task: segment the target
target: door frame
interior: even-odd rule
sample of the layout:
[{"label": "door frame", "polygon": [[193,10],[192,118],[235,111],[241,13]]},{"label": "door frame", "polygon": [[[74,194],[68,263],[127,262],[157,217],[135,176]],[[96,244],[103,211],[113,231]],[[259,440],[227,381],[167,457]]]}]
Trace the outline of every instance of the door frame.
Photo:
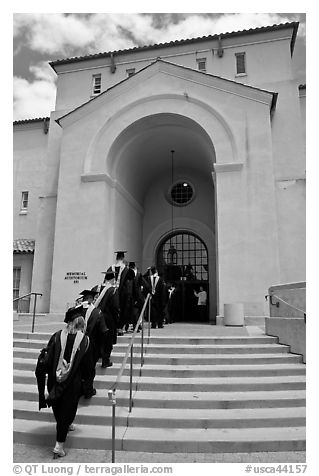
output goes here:
[{"label": "door frame", "polygon": [[[207,307],[206,311],[207,315],[207,322],[209,322],[210,310],[210,301],[209,297],[210,293],[210,282],[209,251],[207,246],[204,240],[196,233],[190,230],[186,230],[182,228],[180,229],[174,229],[162,236],[157,245],[155,251],[155,261],[157,269],[159,269],[159,274],[161,271],[161,267],[159,264],[159,254],[161,247],[173,237],[177,235],[185,235],[192,236],[202,244],[205,250],[206,255],[207,275],[207,280],[198,279],[191,279],[187,280],[184,274],[184,267],[188,265],[186,263],[182,263],[182,276],[178,279],[169,279],[165,282],[171,282],[175,284],[181,282],[181,289],[183,302],[182,307],[182,322],[185,322],[185,297],[185,290],[188,285],[192,285],[197,288],[201,285],[203,285],[207,293]],[[198,322],[195,318],[194,322]]]}]

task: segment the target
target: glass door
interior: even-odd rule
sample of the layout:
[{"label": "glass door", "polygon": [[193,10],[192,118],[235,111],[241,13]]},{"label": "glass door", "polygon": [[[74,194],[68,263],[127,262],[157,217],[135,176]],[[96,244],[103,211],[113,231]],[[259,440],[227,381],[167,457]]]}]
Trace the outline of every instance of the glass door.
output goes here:
[{"label": "glass door", "polygon": [[173,284],[176,288],[175,292],[176,306],[176,321],[190,321],[194,322],[203,321],[208,321],[208,301],[206,307],[206,313],[199,314],[197,307],[198,299],[193,292],[199,292],[201,285],[208,295],[208,258],[206,246],[196,235],[186,232],[175,232],[163,241],[158,248],[157,257],[157,266],[159,273],[165,281],[167,285]]}]

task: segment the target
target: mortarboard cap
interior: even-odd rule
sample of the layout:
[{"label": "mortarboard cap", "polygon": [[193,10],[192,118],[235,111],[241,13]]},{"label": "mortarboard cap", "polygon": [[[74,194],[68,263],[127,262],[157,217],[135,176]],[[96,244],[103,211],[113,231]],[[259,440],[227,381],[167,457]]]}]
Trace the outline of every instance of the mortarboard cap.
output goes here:
[{"label": "mortarboard cap", "polygon": [[125,253],[128,251],[117,251],[115,252],[116,254],[116,259],[123,259],[125,257]]},{"label": "mortarboard cap", "polygon": [[115,273],[112,271],[107,271],[102,274],[105,274],[105,278],[103,279],[107,280],[111,280],[115,278]]},{"label": "mortarboard cap", "polygon": [[76,317],[81,316],[83,317],[85,311],[82,305],[82,304],[77,306],[69,308],[66,312],[64,322],[67,323],[72,322]]},{"label": "mortarboard cap", "polygon": [[79,295],[85,296],[88,295],[92,295],[94,297],[97,293],[98,295],[98,291],[93,288],[90,290],[91,289],[86,289],[79,293]]}]

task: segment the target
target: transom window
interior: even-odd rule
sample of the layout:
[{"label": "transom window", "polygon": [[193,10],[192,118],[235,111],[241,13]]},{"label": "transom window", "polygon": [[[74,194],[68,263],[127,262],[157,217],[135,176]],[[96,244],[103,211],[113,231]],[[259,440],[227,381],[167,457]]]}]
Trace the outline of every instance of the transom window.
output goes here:
[{"label": "transom window", "polygon": [[246,74],[246,56],[244,52],[240,53],[236,53],[235,55],[236,59],[236,74]]},{"label": "transom window", "polygon": [[179,182],[174,185],[171,189],[170,194],[170,198],[173,203],[179,205],[185,205],[189,203],[192,199],[194,194],[192,186],[188,183],[188,182],[184,181],[183,182]]},{"label": "transom window", "polygon": [[180,232],[172,235],[161,244],[157,254],[157,263],[158,269],[166,281],[175,280],[196,281],[208,281],[208,257],[206,248],[203,242],[193,234],[185,232]]},{"label": "transom window", "polygon": [[97,95],[101,93],[101,74],[95,74],[97,75],[93,75],[92,95]]}]

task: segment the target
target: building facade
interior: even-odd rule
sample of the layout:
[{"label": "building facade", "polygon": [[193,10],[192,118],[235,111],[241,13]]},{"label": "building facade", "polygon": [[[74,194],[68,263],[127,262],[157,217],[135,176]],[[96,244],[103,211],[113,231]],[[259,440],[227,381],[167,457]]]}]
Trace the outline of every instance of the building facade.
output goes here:
[{"label": "building facade", "polygon": [[192,293],[201,284],[207,289],[209,300],[209,319],[214,323],[217,315],[223,315],[224,303],[243,302],[247,316],[268,314],[264,297],[270,285],[305,280],[305,86],[298,84],[293,76],[291,64],[298,23],[288,23],[280,25],[62,60],[49,63],[57,75],[56,107],[49,118],[21,121],[14,123],[14,238],[18,249],[22,239],[34,240],[34,253],[27,253],[29,272],[24,271],[20,253],[14,253],[14,268],[20,268],[24,289],[42,293],[38,308],[43,312],[63,312],[83,288],[101,282],[102,273],[114,260],[114,250],[127,250],[127,258],[136,262],[142,271],[155,263],[166,280],[178,284],[183,308],[182,319],[191,319]]}]

